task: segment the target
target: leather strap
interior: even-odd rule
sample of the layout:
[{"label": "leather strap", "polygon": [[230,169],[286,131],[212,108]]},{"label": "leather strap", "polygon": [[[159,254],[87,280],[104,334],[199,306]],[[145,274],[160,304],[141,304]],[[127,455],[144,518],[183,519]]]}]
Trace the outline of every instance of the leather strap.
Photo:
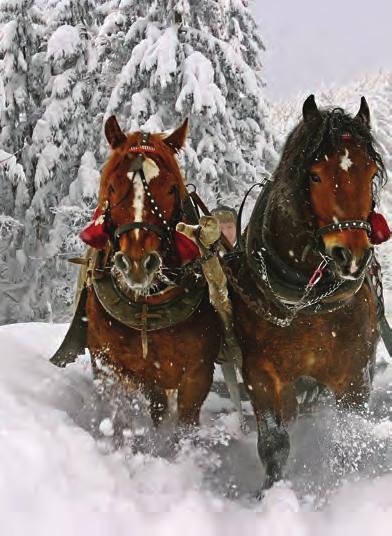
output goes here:
[{"label": "leather strap", "polygon": [[138,229],[139,230],[148,230],[153,232],[163,239],[168,239],[168,234],[165,229],[163,229],[157,225],[144,222],[134,222],[132,223],[124,224],[116,228],[114,232],[114,237],[118,240],[122,234],[129,231]]},{"label": "leather strap", "polygon": [[368,221],[360,220],[348,220],[346,221],[333,223],[322,227],[318,229],[315,233],[316,239],[326,234],[331,232],[342,231],[349,229],[367,230],[366,231],[369,236],[371,232],[371,226]]}]

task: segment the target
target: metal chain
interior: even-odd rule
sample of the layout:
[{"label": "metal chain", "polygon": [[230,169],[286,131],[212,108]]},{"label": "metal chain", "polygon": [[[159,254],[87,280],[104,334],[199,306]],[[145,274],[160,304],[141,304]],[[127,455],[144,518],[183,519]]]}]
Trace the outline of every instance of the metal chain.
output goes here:
[{"label": "metal chain", "polygon": [[269,279],[264,258],[261,253],[259,257],[261,268],[260,272],[263,280],[267,284],[268,288],[283,309],[287,311],[286,316],[282,318],[272,314],[258,298],[252,299],[241,285],[229,266],[225,264],[224,268],[227,276],[234,290],[238,292],[245,304],[249,306],[258,316],[261,316],[271,323],[280,327],[285,327],[290,326],[297,315],[299,311],[311,306],[316,305],[326,298],[335,293],[343,283],[343,280],[338,280],[333,284],[324,292],[311,300],[306,300],[314,286],[307,286],[300,300],[295,304],[291,306],[283,302],[273,287]]},{"label": "metal chain", "polygon": [[292,305],[285,303],[275,290],[272,285],[269,278],[265,260],[261,250],[256,253],[258,258],[258,262],[261,268],[260,272],[262,279],[267,285],[271,293],[283,308],[288,311],[287,319],[290,319],[290,323],[293,321],[299,311],[311,306],[316,305],[326,298],[334,294],[343,284],[343,279],[335,280],[335,282],[323,293],[310,300],[305,301],[312,291],[315,285],[307,285],[304,290],[303,295],[297,303]]},{"label": "metal chain", "polygon": [[286,327],[291,324],[292,320],[287,318],[281,318],[273,315],[270,311],[266,309],[264,305],[258,298],[252,299],[246,292],[240,284],[238,280],[233,273],[231,269],[228,265],[224,265],[224,269],[227,277],[235,291],[239,294],[244,303],[259,316],[276,325],[280,327]]},{"label": "metal chain", "polygon": [[261,277],[267,284],[269,289],[273,295],[285,309],[296,312],[297,311],[318,303],[325,298],[331,295],[343,285],[343,279],[336,280],[329,288],[328,290],[313,299],[306,302],[305,301],[315,286],[307,285],[301,298],[296,304],[292,305],[284,303],[273,287],[270,281],[264,257],[261,251],[256,252],[261,269]]}]

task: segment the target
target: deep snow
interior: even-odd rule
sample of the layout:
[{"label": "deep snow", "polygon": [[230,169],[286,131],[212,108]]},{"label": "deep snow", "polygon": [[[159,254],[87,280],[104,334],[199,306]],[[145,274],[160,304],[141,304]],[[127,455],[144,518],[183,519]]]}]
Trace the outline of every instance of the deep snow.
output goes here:
[{"label": "deep snow", "polygon": [[[253,498],[263,475],[256,454],[256,437],[251,413],[247,407],[251,433],[242,437],[230,402],[211,392],[202,413],[202,426],[196,437],[183,439],[173,452],[168,441],[169,433],[152,431],[143,400],[136,398],[127,405],[121,396],[118,419],[113,419],[113,406],[100,402],[97,385],[93,382],[87,356],[81,356],[77,363],[61,371],[47,361],[65,333],[66,325],[31,323],[0,327],[1,358],[0,363],[0,504],[1,534],[81,534],[85,535],[160,534],[230,534],[240,530],[244,534],[344,534],[390,534],[392,517],[392,366],[381,366],[377,376],[371,405],[374,415],[367,420],[347,415],[340,422],[328,401],[321,403],[314,414],[303,416],[291,431],[293,447],[286,481],[274,487],[261,504]],[[379,362],[387,362],[384,347],[379,345]],[[160,512],[160,516],[145,516],[146,512]],[[320,511],[316,517],[307,513],[315,510]],[[246,515],[252,512],[262,513],[257,517]],[[226,516],[215,516],[216,512],[225,512]]]}]

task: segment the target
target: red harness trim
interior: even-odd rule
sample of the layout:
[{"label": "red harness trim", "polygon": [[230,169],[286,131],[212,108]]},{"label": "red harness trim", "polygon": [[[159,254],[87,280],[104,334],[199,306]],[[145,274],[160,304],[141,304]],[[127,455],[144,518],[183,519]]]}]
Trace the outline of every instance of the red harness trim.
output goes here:
[{"label": "red harness trim", "polygon": [[104,249],[109,241],[110,237],[108,230],[107,218],[105,212],[98,206],[94,213],[92,220],[87,227],[84,228],[79,234],[80,239],[88,245],[93,248],[99,250]]},{"label": "red harness trim", "polygon": [[372,211],[368,217],[368,221],[371,226],[371,231],[370,240],[373,245],[378,245],[390,239],[391,235],[391,231],[387,222],[385,218],[382,214]]},{"label": "red harness trim", "polygon": [[154,146],[142,145],[144,146],[138,146],[129,148],[128,151],[128,152],[135,153],[151,153],[156,152],[156,148],[152,147]]},{"label": "red harness trim", "polygon": [[183,263],[190,262],[194,261],[197,257],[200,257],[200,252],[198,246],[190,239],[181,233],[174,231],[174,241],[178,254],[180,258]]},{"label": "red harness trim", "polygon": [[[98,206],[93,215],[92,221],[80,232],[79,236],[83,242],[95,249],[100,250],[105,248],[110,238],[105,212]],[[174,233],[174,244],[182,263],[191,262],[200,256],[199,249],[195,243],[184,235],[176,231]]]}]

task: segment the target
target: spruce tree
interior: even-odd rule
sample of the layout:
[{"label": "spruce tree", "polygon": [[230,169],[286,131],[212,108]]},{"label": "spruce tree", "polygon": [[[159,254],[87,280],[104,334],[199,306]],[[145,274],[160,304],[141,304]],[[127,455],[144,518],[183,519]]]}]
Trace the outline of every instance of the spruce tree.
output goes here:
[{"label": "spruce tree", "polygon": [[108,102],[107,113],[115,113],[127,130],[146,129],[157,131],[172,128],[186,116],[190,117],[190,135],[183,162],[188,181],[196,184],[206,200],[212,203],[217,201],[237,205],[239,194],[273,166],[275,155],[272,138],[265,129],[265,104],[262,97],[261,58],[263,47],[256,25],[245,0],[229,0],[222,2],[211,0],[167,0],[158,3],[151,0],[142,3],[135,1],[124,2],[117,12],[130,25],[126,32],[122,29],[123,55],[128,55]]},{"label": "spruce tree", "polygon": [[[65,262],[55,256],[61,251],[52,231],[58,207],[69,194],[70,184],[76,179],[83,154],[97,143],[102,133],[91,128],[91,118],[94,112],[91,108],[91,99],[97,76],[97,63],[94,45],[95,29],[89,8],[94,6],[90,0],[83,2],[64,1],[57,2],[50,14],[48,25],[51,32],[47,42],[46,57],[51,75],[46,88],[47,95],[44,101],[44,112],[35,127],[33,134],[33,148],[37,158],[34,175],[34,194],[26,214],[24,248],[31,262],[26,268],[30,271],[31,283],[31,305],[36,311],[37,316],[44,316],[53,310],[53,304],[60,292],[64,303],[69,305],[69,280],[67,276],[62,284],[56,274],[68,274],[69,270],[64,266]],[[67,234],[76,234],[76,230],[68,228]],[[92,22],[91,28],[85,25]]]},{"label": "spruce tree", "polygon": [[12,153],[17,153],[20,162],[23,146],[31,141],[33,129],[40,111],[41,84],[39,58],[35,57],[39,52],[39,48],[42,40],[43,20],[40,12],[33,0],[0,0],[0,22],[1,26],[0,51],[0,58],[3,58],[1,75],[4,87],[5,102],[0,110],[0,126],[1,130],[0,143],[2,148]]}]

